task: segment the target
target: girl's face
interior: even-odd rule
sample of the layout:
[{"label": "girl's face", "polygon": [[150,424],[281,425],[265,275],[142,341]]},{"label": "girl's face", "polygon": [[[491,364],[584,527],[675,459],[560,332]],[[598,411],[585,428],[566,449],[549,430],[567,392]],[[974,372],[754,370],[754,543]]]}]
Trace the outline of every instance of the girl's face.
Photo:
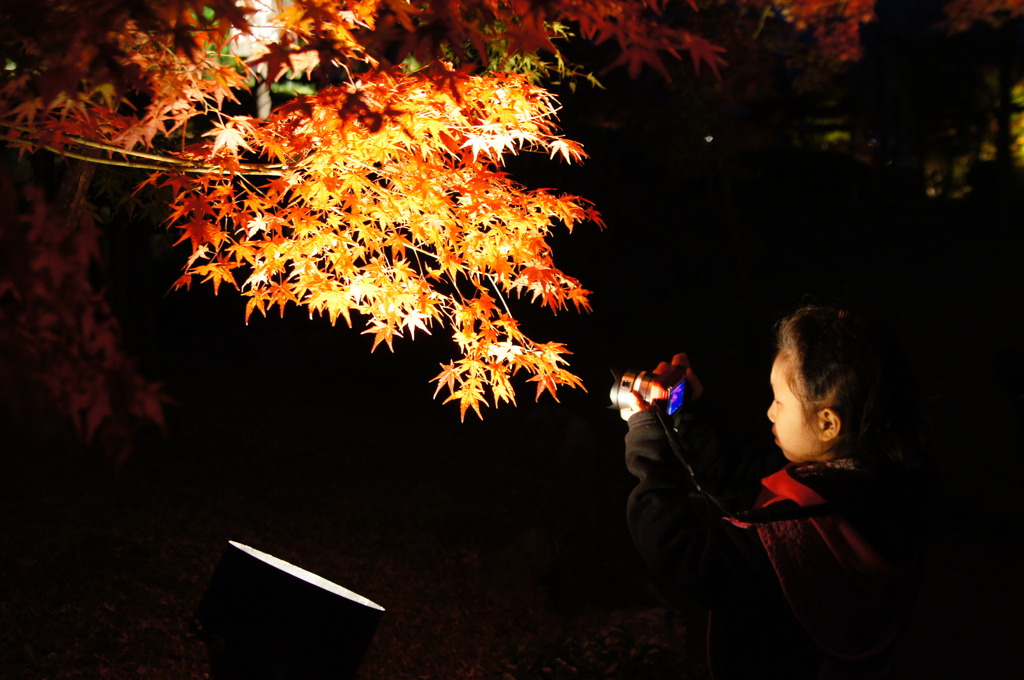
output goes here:
[{"label": "girl's face", "polygon": [[767,413],[768,418],[773,424],[772,431],[775,436],[775,442],[789,461],[796,462],[806,462],[827,460],[833,457],[821,436],[816,422],[808,422],[804,404],[790,386],[790,372],[793,368],[793,357],[786,353],[780,353],[775,359],[771,373],[771,384],[774,395],[773,401]]}]

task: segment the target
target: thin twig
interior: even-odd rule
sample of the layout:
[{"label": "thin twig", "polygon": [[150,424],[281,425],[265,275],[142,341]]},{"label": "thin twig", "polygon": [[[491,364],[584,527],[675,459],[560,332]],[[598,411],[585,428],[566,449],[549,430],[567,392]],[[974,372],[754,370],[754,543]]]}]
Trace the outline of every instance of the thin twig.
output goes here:
[{"label": "thin twig", "polygon": [[[73,151],[60,150],[48,145],[39,145],[44,149],[53,153],[66,155],[69,157],[107,165],[152,170],[165,170],[172,166],[182,168],[185,172],[233,174],[229,171],[211,165],[199,165],[172,157],[129,149],[98,141],[90,140],[69,134],[66,138],[78,146],[100,150],[115,154],[138,158],[158,163],[134,163],[130,161],[118,161],[112,158],[108,159],[92,156],[84,156]],[[284,164],[239,163],[238,168],[245,174],[275,176],[282,176],[287,168]],[[22,126],[16,126],[0,121],[0,126],[31,133],[32,129]]]},{"label": "thin twig", "polygon": [[[142,163],[134,161],[119,161],[111,158],[107,159],[90,156],[65,149],[61,150],[48,146],[42,146],[41,148],[56,154],[99,164],[137,169],[164,171],[176,166],[181,172],[203,174],[222,174],[226,175],[235,174],[235,171],[213,166],[191,166],[179,161],[173,164],[163,165],[148,163]],[[250,175],[283,176],[283,172],[279,170],[256,169],[248,163],[239,167],[244,171],[240,174]]]}]

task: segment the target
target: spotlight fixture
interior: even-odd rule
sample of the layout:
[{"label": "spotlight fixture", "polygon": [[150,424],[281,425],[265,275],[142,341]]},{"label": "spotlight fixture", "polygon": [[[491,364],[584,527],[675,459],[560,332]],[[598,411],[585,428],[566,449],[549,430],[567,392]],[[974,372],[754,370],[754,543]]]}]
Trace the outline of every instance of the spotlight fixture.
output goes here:
[{"label": "spotlight fixture", "polygon": [[353,680],[376,630],[383,608],[362,596],[292,564],[237,542],[230,541],[196,610],[193,631],[207,646],[212,680]]}]

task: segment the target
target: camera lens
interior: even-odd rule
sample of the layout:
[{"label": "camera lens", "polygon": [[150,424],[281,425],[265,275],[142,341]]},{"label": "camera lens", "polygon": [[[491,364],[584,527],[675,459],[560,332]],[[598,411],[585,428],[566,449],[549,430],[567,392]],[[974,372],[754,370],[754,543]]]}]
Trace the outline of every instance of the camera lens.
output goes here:
[{"label": "camera lens", "polygon": [[614,381],[610,391],[611,406],[620,409],[632,407],[632,403],[628,396],[635,391],[645,401],[651,401],[650,389],[655,377],[651,372],[630,370],[619,373],[613,370]]}]

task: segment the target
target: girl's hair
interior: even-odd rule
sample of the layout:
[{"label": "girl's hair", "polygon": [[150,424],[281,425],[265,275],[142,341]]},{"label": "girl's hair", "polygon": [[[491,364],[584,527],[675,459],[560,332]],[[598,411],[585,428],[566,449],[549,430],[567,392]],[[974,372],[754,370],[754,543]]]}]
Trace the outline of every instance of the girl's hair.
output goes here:
[{"label": "girl's hair", "polygon": [[839,415],[842,425],[837,443],[839,456],[858,458],[873,466],[906,470],[919,467],[923,454],[921,408],[917,384],[908,361],[888,334],[862,316],[842,309],[820,306],[805,306],[779,321],[776,328],[777,350],[794,358],[789,385],[802,400],[808,416],[823,408],[831,408]]}]

